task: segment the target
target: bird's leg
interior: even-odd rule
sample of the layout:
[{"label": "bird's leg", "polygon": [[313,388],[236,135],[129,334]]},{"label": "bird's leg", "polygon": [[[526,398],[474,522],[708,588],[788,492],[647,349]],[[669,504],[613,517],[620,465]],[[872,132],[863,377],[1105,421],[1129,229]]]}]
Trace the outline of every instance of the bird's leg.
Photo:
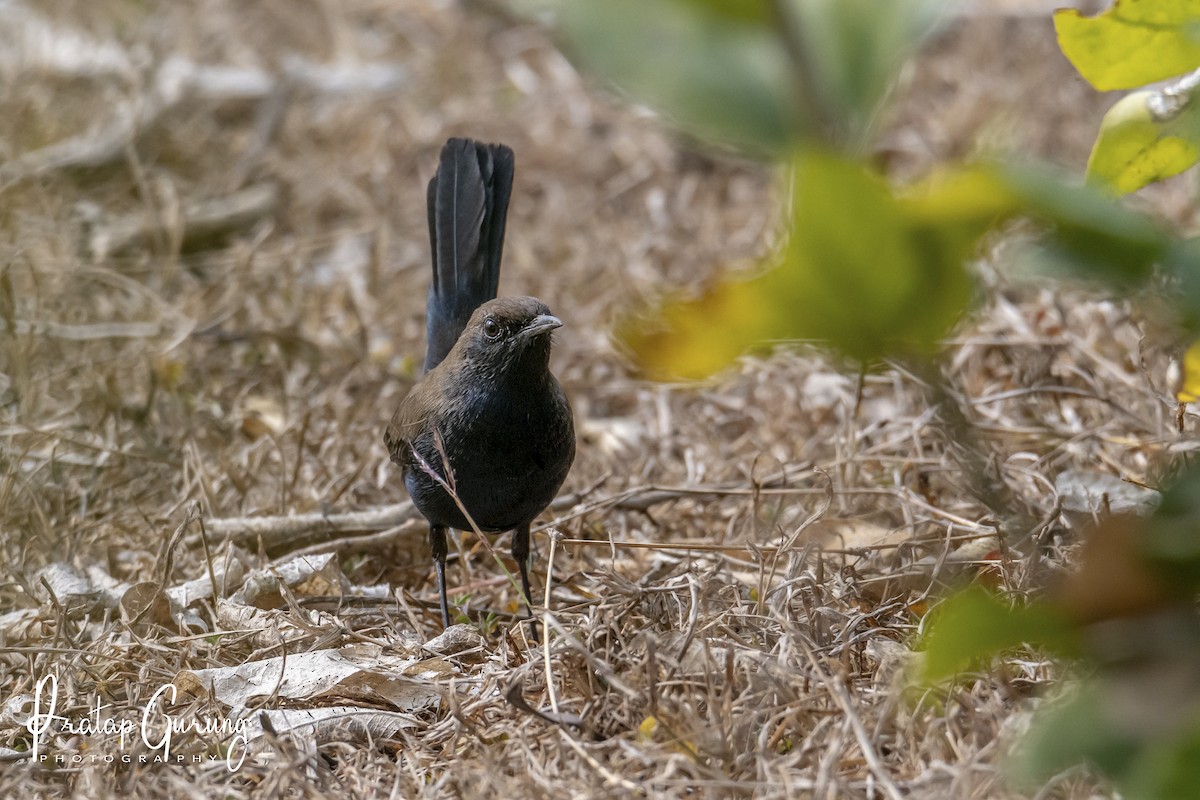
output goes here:
[{"label": "bird's leg", "polygon": [[448,549],[445,526],[431,525],[429,534],[432,555],[435,565],[441,616],[444,628],[448,628],[450,624],[445,576],[445,568]]},{"label": "bird's leg", "polygon": [[522,587],[530,619],[533,640],[537,641],[538,637],[537,624],[533,619],[532,602],[532,596],[528,571],[528,567],[530,551],[530,525],[526,524],[513,531],[511,553],[519,569]]}]

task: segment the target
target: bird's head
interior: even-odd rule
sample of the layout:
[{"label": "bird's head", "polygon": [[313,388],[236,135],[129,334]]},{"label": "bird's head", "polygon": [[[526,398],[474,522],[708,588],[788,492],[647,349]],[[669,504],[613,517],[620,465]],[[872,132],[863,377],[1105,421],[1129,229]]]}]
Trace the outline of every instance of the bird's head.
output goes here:
[{"label": "bird's head", "polygon": [[549,357],[552,341],[551,332],[562,325],[561,320],[551,314],[549,308],[538,299],[530,297],[506,297],[488,301],[476,309],[461,336],[448,360],[457,358],[470,363],[471,371],[487,373],[494,378],[511,373],[534,373],[548,370]]}]

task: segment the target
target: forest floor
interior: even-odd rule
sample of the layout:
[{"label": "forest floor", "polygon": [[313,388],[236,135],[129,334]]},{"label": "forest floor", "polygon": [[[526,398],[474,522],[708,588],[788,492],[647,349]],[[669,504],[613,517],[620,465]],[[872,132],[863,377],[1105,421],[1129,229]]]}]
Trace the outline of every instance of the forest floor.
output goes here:
[{"label": "forest floor", "polygon": [[[1166,364],[1176,343],[1139,302],[1027,279],[1019,248],[1000,236],[976,264],[984,294],[945,349],[946,398],[898,367],[860,375],[808,345],[745,360],[702,386],[641,381],[610,336],[623,315],[766,255],[778,228],[778,172],[702,149],[576,72],[547,29],[486,2],[268,0],[177,3],[97,1],[0,5],[0,797],[580,797],[584,796],[939,797],[1089,797],[1109,790],[1082,770],[1041,788],[1010,785],[1004,757],[1062,674],[1033,651],[937,691],[904,691],[922,618],[949,588],[973,580],[1021,593],[1070,567],[1079,536],[1059,513],[1062,474],[1103,474],[1155,486],[1179,441]],[[448,135],[509,143],[518,159],[500,292],[540,296],[563,319],[553,363],[574,404],[581,445],[571,477],[535,534],[534,587],[550,586],[545,643],[530,645],[511,578],[473,534],[453,540],[448,582],[464,626],[441,635],[427,542],[381,441],[384,425],[418,374],[429,271],[424,186]],[[1059,54],[1047,10],[963,15],[928,45],[899,90],[879,154],[891,177],[905,182],[948,160],[1015,150],[1081,172],[1100,117],[1113,98],[1092,92]],[[1173,225],[1194,225],[1192,185],[1172,181],[1138,200]],[[49,676],[57,678],[56,721],[38,737],[25,724]],[[934,403],[954,401],[970,424],[970,441],[948,436]],[[195,727],[241,718],[246,741]],[[1011,516],[999,521],[987,498],[1002,494]],[[167,753],[160,740],[166,719],[177,725]],[[155,695],[174,681],[174,706]],[[138,733],[150,705],[149,743]]]}]

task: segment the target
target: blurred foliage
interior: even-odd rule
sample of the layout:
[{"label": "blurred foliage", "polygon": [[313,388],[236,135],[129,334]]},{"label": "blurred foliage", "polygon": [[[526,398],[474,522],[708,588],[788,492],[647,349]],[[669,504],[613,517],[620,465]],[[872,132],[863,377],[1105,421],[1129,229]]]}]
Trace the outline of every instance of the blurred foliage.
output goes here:
[{"label": "blurred foliage", "polygon": [[1090,681],[1052,701],[1041,711],[1021,748],[1013,769],[1018,783],[1033,787],[1077,764],[1085,763],[1113,778],[1127,798],[1160,798],[1164,800],[1183,800],[1200,797],[1197,767],[1200,762],[1200,721],[1194,717],[1188,722],[1179,722],[1177,730],[1145,718],[1130,704],[1139,695],[1162,693],[1166,687],[1157,683],[1152,675],[1129,675],[1116,679]]},{"label": "blurred foliage", "polygon": [[1151,566],[1167,581],[1167,585],[1182,600],[1200,592],[1200,471],[1193,469],[1184,472],[1164,495],[1162,503],[1144,537],[1143,555]]},{"label": "blurred foliage", "polygon": [[779,4],[792,12],[784,15],[784,24],[790,23],[798,40],[794,46],[803,52],[803,57],[794,57],[793,64],[811,69],[811,89],[823,107],[825,116],[832,129],[828,134],[848,146],[861,147],[869,144],[881,105],[905,63],[940,20],[944,0],[891,0],[882,4],[876,0],[795,0]]},{"label": "blurred foliage", "polygon": [[620,335],[648,374],[658,378],[701,378],[721,369],[742,353],[783,341],[819,338],[856,361],[929,354],[969,308],[973,291],[965,265],[987,231],[1013,216],[1033,216],[1054,232],[1042,244],[1055,261],[1121,280],[1142,280],[1175,245],[1147,219],[1116,205],[1098,192],[1069,185],[1040,169],[997,166],[967,167],[958,178],[951,169],[939,179],[959,196],[931,182],[899,196],[859,162],[898,69],[935,26],[941,0],[898,0],[881,6],[871,0],[667,0],[647,6],[627,0],[601,5],[579,0],[565,0],[560,19],[570,50],[585,64],[696,137],[785,161],[791,168],[788,236],[760,271],[719,280],[696,297],[672,299],[656,312],[625,324]]},{"label": "blurred foliage", "polygon": [[[1200,79],[1191,75],[1162,90],[1138,92],[1115,105],[1105,119],[1089,163],[1087,186],[1040,165],[995,163],[949,166],[917,185],[899,191],[865,164],[879,113],[900,67],[935,25],[936,0],[665,0],[652,4],[563,0],[560,19],[568,47],[582,63],[697,138],[777,161],[788,170],[784,238],[759,269],[718,280],[695,297],[674,299],[623,327],[621,335],[640,364],[654,378],[701,378],[716,372],[747,351],[794,339],[818,339],[861,363],[888,357],[930,364],[944,336],[968,310],[975,286],[967,265],[988,233],[1014,218],[1031,219],[1040,233],[1038,243],[1051,262],[1128,289],[1165,275],[1182,323],[1200,330],[1200,259],[1195,241],[1181,240],[1114,197],[1188,168],[1200,152],[1192,102]],[[1038,714],[1017,762],[1019,775],[1042,782],[1073,764],[1088,763],[1110,775],[1130,798],[1191,797],[1200,785],[1200,632],[1193,600],[1200,591],[1200,470],[1189,470],[1171,487],[1153,518],[1114,514],[1086,534],[1077,570],[1059,584],[1019,602],[977,587],[948,599],[925,620],[923,680],[943,681],[1019,646],[1031,647],[1080,665],[1079,686]],[[1061,48],[1098,89],[1133,88],[1200,68],[1200,0],[1117,0],[1111,10],[1091,19],[1069,10],[1054,15]],[[1180,397],[1198,395],[1195,364],[1188,364]],[[1150,713],[1156,691],[1170,712]]]},{"label": "blurred foliage", "polygon": [[[654,319],[631,322],[624,335],[648,372],[658,378],[701,378],[723,367],[751,346],[787,339],[818,338],[832,342],[848,354],[865,361],[889,352],[929,352],[966,306],[972,287],[963,263],[980,235],[1004,209],[986,181],[949,180],[907,201],[893,195],[884,182],[857,163],[821,150],[801,151],[793,165],[792,216],[788,243],[779,256],[780,264],[753,278],[719,282],[700,298],[667,304]],[[862,235],[865,220],[872,235]]]},{"label": "blurred foliage", "polygon": [[1007,650],[1026,645],[1053,655],[1075,657],[1081,676],[1035,716],[1031,730],[1018,748],[1014,765],[1018,781],[1035,787],[1075,764],[1086,763],[1110,776],[1127,797],[1160,800],[1200,796],[1200,761],[1196,758],[1200,732],[1200,622],[1193,603],[1200,587],[1200,472],[1188,470],[1165,494],[1158,510],[1147,519],[1131,514],[1109,516],[1085,538],[1078,568],[1040,598],[1019,605],[978,586],[948,598],[930,614],[923,639],[922,681],[936,683],[981,666]]},{"label": "blurred foliage", "polygon": [[885,357],[929,357],[969,307],[974,285],[966,266],[983,236],[1002,222],[1017,216],[1031,217],[1053,232],[1041,245],[1046,256],[1074,271],[1129,282],[1145,279],[1157,264],[1184,259],[1175,241],[1146,217],[1119,206],[1095,189],[1069,185],[1045,170],[992,164],[947,169],[899,194],[857,161],[810,148],[799,152],[792,164],[791,216],[787,243],[762,274],[722,279],[698,297],[668,302],[651,317],[628,320],[621,334],[647,374],[658,379],[698,379],[714,373],[746,351],[796,339],[819,339],[862,363]]},{"label": "blurred foliage", "polygon": [[559,22],[576,57],[628,93],[634,100],[650,105],[691,134],[763,157],[786,157],[797,140],[822,140],[828,143],[867,142],[881,102],[902,65],[934,25],[945,0],[808,0],[661,0],[657,2],[566,0],[560,4]]},{"label": "blurred foliage", "polygon": [[959,673],[987,666],[992,658],[1004,651],[1029,642],[1070,655],[1078,652],[1077,632],[1062,609],[1047,604],[1033,603],[1014,605],[983,587],[972,587],[948,599],[931,614],[927,634],[924,640],[924,657],[922,663],[922,676],[925,681],[933,683],[955,677]]},{"label": "blurred foliage", "polygon": [[765,156],[785,152],[805,120],[796,113],[788,87],[788,60],[768,25],[768,5],[758,2],[710,2],[615,0],[599,3],[588,0],[572,0],[562,6],[561,22],[578,57],[628,92],[636,100],[652,106],[673,122],[696,135]]},{"label": "blurred foliage", "polygon": [[1080,186],[1048,167],[1008,166],[1005,173],[1009,188],[1019,197],[1020,212],[1048,226],[1048,234],[1039,244],[1047,254],[1077,275],[1104,279],[1127,286],[1139,283],[1150,277],[1157,266],[1181,264],[1187,257],[1187,248],[1149,217],[1113,201],[1111,197],[1094,187]]}]

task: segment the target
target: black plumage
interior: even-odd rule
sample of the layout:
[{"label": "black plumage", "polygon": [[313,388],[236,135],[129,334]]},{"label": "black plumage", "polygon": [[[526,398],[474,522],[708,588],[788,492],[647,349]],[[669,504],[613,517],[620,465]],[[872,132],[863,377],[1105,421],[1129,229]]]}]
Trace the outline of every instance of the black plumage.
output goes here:
[{"label": "black plumage", "polygon": [[445,584],[446,532],[448,528],[489,532],[513,531],[512,554],[518,565],[526,601],[532,603],[528,571],[530,524],[549,504],[564,481],[575,456],[573,418],[567,397],[549,369],[552,331],[562,324],[541,301],[526,296],[496,299],[507,208],[513,180],[513,153],[502,145],[485,145],[466,139],[450,139],[442,150],[439,168],[428,189],[430,238],[433,255],[433,282],[428,296],[426,373],[395,412],[384,438],[393,461],[402,467],[405,483],[413,502],[429,522],[431,548],[436,568],[443,624],[450,624]]},{"label": "black plumage", "polygon": [[499,144],[485,145],[468,139],[452,138],[443,146],[439,168],[427,187],[427,206],[433,270],[427,305],[427,349],[424,368],[427,373],[444,359],[465,327],[472,313],[485,302],[497,297],[507,212],[514,176],[514,153],[509,147]]}]

